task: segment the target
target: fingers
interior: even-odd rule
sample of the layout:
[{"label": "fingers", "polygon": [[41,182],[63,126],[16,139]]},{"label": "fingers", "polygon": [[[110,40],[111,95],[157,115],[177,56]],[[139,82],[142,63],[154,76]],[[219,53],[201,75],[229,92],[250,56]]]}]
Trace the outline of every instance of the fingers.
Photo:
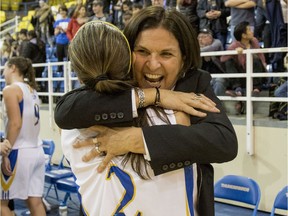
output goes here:
[{"label": "fingers", "polygon": [[96,143],[94,148],[93,148],[86,154],[82,157],[82,160],[85,162],[87,162],[99,156],[103,156],[102,155],[104,152],[100,150],[100,143]]},{"label": "fingers", "polygon": [[99,144],[98,138],[96,137],[92,138],[88,138],[83,140],[77,140],[73,145],[74,148],[78,148],[85,147],[97,144],[98,142]]},{"label": "fingers", "polygon": [[200,101],[208,106],[215,107],[216,105],[216,103],[214,102],[209,98],[202,94],[194,94],[193,92],[192,100],[198,100]]},{"label": "fingers", "polygon": [[[218,113],[221,111],[216,107],[216,103],[215,103],[210,99],[205,96],[206,95],[200,94],[196,94],[192,93],[192,98],[188,99],[188,100],[187,104],[184,105],[183,110],[185,112],[191,115],[201,117],[205,117],[207,114],[201,111],[214,112]],[[198,109],[202,110],[203,111],[195,110]]]},{"label": "fingers", "polygon": [[109,164],[112,159],[113,159],[114,155],[110,154],[107,154],[104,158],[102,162],[97,168],[97,172],[101,173],[102,172],[104,171]]},{"label": "fingers", "polygon": [[2,142],[4,143],[1,143],[1,151],[4,156],[10,155],[9,154],[11,151],[11,147],[10,143],[7,139]]}]

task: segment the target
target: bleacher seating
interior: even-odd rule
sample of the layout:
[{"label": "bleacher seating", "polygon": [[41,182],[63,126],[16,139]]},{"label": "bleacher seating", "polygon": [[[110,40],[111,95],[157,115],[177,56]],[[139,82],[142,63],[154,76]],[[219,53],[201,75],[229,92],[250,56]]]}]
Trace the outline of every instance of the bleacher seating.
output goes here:
[{"label": "bleacher seating", "polygon": [[8,11],[10,8],[10,0],[1,0],[1,10],[6,11]]},{"label": "bleacher seating", "polygon": [[21,4],[22,0],[14,0],[12,1],[11,2],[11,10],[14,11],[18,11],[20,7],[20,2]]},{"label": "bleacher seating", "polygon": [[0,11],[0,24],[4,23],[6,20],[6,15],[5,11],[1,10]]}]

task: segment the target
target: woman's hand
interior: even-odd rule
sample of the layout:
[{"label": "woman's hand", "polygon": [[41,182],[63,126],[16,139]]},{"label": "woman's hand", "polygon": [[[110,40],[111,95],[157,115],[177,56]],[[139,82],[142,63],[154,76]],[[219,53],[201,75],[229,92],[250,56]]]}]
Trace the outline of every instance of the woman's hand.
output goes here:
[{"label": "woman's hand", "polygon": [[193,116],[204,117],[208,115],[204,112],[198,111],[201,110],[211,112],[220,112],[220,110],[216,108],[216,104],[210,99],[204,95],[203,94],[187,93],[172,91],[161,89],[160,90],[160,99],[162,107],[168,109],[180,111],[184,112]]},{"label": "woman's hand", "polygon": [[137,153],[141,154],[145,154],[145,150],[142,136],[142,132],[141,128],[130,127],[116,128],[110,128],[103,126],[94,126],[87,129],[98,133],[97,138],[90,138],[83,140],[78,140],[72,147],[77,148],[88,146],[96,146],[89,152],[83,156],[82,161],[86,162],[91,160],[98,156],[105,154],[104,158],[102,162],[97,169],[98,172],[102,172],[107,166],[112,159],[116,156],[123,155],[129,152]]},{"label": "woman's hand", "polygon": [[10,152],[12,147],[10,143],[6,138],[4,141],[0,143],[1,149],[1,154],[4,156],[8,156]]},{"label": "woman's hand", "polygon": [[9,158],[6,156],[5,155],[2,159],[2,161],[1,168],[3,173],[8,176],[11,176],[12,174],[11,166]]}]

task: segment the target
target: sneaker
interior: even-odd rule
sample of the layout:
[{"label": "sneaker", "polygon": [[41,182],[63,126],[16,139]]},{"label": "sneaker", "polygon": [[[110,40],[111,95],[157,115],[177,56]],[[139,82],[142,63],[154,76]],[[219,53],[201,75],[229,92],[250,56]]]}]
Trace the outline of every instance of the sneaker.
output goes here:
[{"label": "sneaker", "polygon": [[49,203],[48,202],[45,198],[42,198],[42,201],[44,205],[46,212],[49,212],[51,209],[51,204]]}]

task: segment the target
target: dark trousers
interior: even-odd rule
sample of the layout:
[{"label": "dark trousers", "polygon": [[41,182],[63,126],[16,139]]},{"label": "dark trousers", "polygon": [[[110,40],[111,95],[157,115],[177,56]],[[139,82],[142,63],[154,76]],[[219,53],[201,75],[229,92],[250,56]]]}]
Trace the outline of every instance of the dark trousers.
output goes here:
[{"label": "dark trousers", "polygon": [[[59,62],[63,62],[65,57],[66,59],[68,55],[68,44],[56,44],[56,52],[57,58]],[[63,66],[58,66],[58,72],[62,72],[63,70]]]}]

